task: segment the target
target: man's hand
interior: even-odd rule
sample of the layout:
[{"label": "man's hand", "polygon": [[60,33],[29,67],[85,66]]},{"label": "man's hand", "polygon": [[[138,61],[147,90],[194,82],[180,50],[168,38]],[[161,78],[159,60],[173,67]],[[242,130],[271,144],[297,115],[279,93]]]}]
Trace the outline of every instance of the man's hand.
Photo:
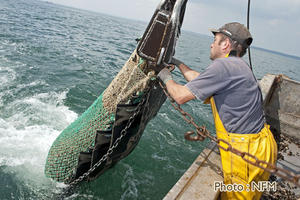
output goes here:
[{"label": "man's hand", "polygon": [[183,62],[179,60],[174,57],[172,57],[170,64],[173,64],[177,66],[177,67],[181,66],[179,65],[184,63]]},{"label": "man's hand", "polygon": [[166,68],[163,69],[159,72],[157,76],[164,82],[165,85],[169,80],[172,80],[172,76],[170,71]]}]

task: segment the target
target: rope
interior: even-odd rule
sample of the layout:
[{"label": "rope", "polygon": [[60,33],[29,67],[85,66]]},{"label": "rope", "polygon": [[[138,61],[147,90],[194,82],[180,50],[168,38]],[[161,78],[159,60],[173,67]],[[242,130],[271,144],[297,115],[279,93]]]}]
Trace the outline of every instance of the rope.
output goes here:
[{"label": "rope", "polygon": [[[250,14],[250,0],[248,0],[247,16],[247,28],[249,31],[249,22],[250,16],[249,18]],[[252,71],[252,65],[251,56],[250,47],[249,45],[248,49],[249,63],[251,71]]]}]

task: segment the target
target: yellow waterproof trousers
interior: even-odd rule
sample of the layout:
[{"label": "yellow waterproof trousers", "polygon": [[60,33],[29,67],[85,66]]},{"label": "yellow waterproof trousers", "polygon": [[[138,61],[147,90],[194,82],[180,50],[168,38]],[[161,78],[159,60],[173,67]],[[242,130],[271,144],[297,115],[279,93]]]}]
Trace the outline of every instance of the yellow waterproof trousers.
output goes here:
[{"label": "yellow waterproof trousers", "polygon": [[[224,151],[224,150],[220,148],[220,152],[223,171],[224,179],[224,184],[241,184],[244,186],[244,190],[240,192],[230,191],[232,192],[221,192],[221,199],[245,199],[249,200],[256,199],[260,199],[262,193],[256,190],[252,191],[251,186],[252,182],[258,183],[260,181],[268,181],[270,173],[250,164],[245,161],[240,157],[228,151]],[[211,97],[210,100],[211,105],[215,123],[217,138],[222,139],[226,141],[231,144],[233,148],[237,149],[242,152],[246,152],[255,156],[260,160],[263,160],[270,163],[275,164],[277,157],[277,145],[271,132],[269,128],[269,125],[265,124],[264,128],[258,133],[250,134],[246,134],[228,133],[224,127],[217,110],[213,97]],[[219,142],[225,148],[229,147],[225,143]],[[246,158],[252,161],[254,159]]]}]

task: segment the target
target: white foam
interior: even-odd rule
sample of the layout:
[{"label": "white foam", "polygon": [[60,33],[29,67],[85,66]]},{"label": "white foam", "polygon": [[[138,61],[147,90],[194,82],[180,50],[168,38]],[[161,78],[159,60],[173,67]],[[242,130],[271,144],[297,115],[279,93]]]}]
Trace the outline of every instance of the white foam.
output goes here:
[{"label": "white foam", "polygon": [[53,129],[43,125],[41,126],[30,126],[23,129],[17,129],[8,123],[4,121],[4,128],[0,127],[0,138],[1,136],[0,145],[1,152],[0,155],[0,165],[11,166],[27,165],[34,169],[33,172],[39,171],[43,171],[43,166],[49,149],[52,143],[59,133],[59,131]]},{"label": "white foam", "polygon": [[16,76],[16,72],[11,68],[10,67],[0,66],[0,76],[1,74],[0,79],[1,87],[5,86],[9,83],[11,83],[14,79],[15,81]]},{"label": "white foam", "polygon": [[54,92],[48,93],[44,93],[38,94],[34,96],[18,100],[6,106],[6,110],[11,110],[15,113],[6,119],[14,126],[12,127],[20,128],[24,128],[28,126],[37,125],[35,124],[41,125],[45,125],[53,129],[57,130],[61,130],[77,118],[77,114],[69,110],[69,108],[63,105],[63,101],[66,97],[67,91],[58,94]]},{"label": "white foam", "polygon": [[[15,175],[27,182],[36,182],[45,181],[50,183],[51,182],[44,177],[44,168],[47,155],[50,148],[53,142],[63,129],[69,125],[73,121],[77,118],[77,114],[69,109],[69,108],[63,105],[63,101],[66,97],[67,91],[59,93],[51,92],[38,94],[33,96],[15,101],[5,106],[4,112],[9,116],[0,118],[0,166],[7,166],[17,174]],[[23,176],[26,172],[27,176]]]},{"label": "white foam", "polygon": [[134,178],[134,174],[133,169],[130,165],[126,164],[122,165],[126,168],[127,168],[126,172],[122,181],[122,186],[121,184],[122,189],[126,189],[125,190],[120,199],[134,199],[138,198],[138,190],[137,186],[138,184],[138,180]]}]

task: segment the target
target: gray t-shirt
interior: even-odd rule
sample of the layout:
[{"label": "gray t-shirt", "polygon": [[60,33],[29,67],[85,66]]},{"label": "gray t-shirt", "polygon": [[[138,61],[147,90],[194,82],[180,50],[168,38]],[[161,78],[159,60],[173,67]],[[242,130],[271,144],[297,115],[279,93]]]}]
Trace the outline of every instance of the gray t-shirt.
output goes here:
[{"label": "gray t-shirt", "polygon": [[219,58],[213,61],[211,65],[206,70],[193,80],[189,82],[185,85],[194,95],[197,99],[204,100],[211,96],[214,97],[217,109],[224,126],[227,131],[233,133],[247,134],[250,133],[258,133],[263,127],[265,122],[261,100],[261,96],[257,81],[247,63],[242,59],[238,57],[230,57],[226,58]]}]

